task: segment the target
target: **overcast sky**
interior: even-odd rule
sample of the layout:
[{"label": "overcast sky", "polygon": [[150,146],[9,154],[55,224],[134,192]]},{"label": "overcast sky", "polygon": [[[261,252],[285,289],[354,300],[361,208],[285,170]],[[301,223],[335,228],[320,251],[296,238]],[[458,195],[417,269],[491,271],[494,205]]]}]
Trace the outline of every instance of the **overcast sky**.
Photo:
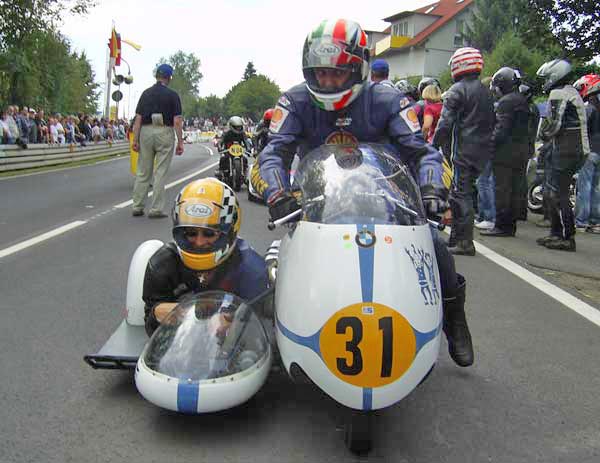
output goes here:
[{"label": "overcast sky", "polygon": [[[330,1],[324,0],[279,1],[273,0],[219,0],[208,2],[200,0],[99,0],[97,6],[85,17],[65,17],[61,30],[77,51],[85,51],[92,64],[98,82],[104,82],[107,46],[113,20],[122,38],[130,40],[143,46],[140,52],[122,43],[122,56],[129,63],[135,84],[120,87],[124,94],[120,115],[131,116],[140,93],[154,82],[152,71],[160,58],[169,56],[179,50],[196,55],[201,61],[201,71],[204,77],[199,86],[201,96],[215,94],[221,97],[241,79],[247,62],[252,60],[258,72],[272,79],[284,90],[302,81],[301,64],[301,49],[306,34],[323,19],[342,17],[359,22],[364,29],[382,30],[388,25],[382,19],[402,11],[415,9],[434,2],[430,0],[381,0],[374,2],[359,0]],[[123,63],[118,69],[118,73],[127,74],[127,66]],[[102,94],[98,104],[102,110],[104,98]],[[131,104],[127,101],[131,93]]]}]

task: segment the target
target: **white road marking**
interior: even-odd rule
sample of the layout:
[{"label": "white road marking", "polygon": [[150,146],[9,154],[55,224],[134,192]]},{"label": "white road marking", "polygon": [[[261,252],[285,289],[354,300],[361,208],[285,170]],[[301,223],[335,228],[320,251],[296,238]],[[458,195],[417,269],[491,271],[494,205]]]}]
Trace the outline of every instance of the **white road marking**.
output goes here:
[{"label": "white road marking", "polygon": [[[215,162],[201,169],[179,179],[166,185],[164,189],[170,189],[170,188],[186,181],[212,168],[218,164],[218,162]],[[113,208],[121,209],[132,205],[132,200],[129,200],[122,203],[113,206]],[[148,197],[152,196],[152,192],[149,192]]]},{"label": "white road marking", "polygon": [[[87,221],[76,221],[42,234],[38,236],[4,249],[0,251],[0,258],[2,258],[22,250],[40,243],[61,234],[67,231],[85,224],[91,220],[107,213],[114,209],[121,209],[131,205],[133,200],[129,200],[113,206],[109,209],[95,215]],[[197,171],[194,172],[166,185],[165,189],[171,188],[212,168],[218,164],[218,162],[214,162]],[[148,194],[151,196],[152,192]]]},{"label": "white road marking", "polygon": [[474,241],[478,253],[507,270],[524,281],[567,307],[596,325],[600,327],[600,313],[597,309],[572,295],[568,292],[562,289],[542,278],[507,258],[499,254],[479,242]]},{"label": "white road marking", "polygon": [[7,248],[0,250],[0,258],[2,258],[27,248],[35,245],[73,229],[83,225],[87,223],[87,221],[75,221],[70,223],[22,242]]}]

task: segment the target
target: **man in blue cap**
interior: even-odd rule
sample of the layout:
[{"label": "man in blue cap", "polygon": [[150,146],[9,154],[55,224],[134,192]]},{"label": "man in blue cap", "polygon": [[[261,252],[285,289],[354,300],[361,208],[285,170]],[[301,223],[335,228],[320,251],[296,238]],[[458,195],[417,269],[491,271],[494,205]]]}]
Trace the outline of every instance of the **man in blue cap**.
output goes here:
[{"label": "man in blue cap", "polygon": [[389,86],[394,89],[394,85],[389,79],[389,66],[386,60],[382,59],[376,59],[371,66],[371,80],[376,83],[378,83]]},{"label": "man in blue cap", "polygon": [[[132,216],[144,216],[144,206],[147,199],[151,180],[153,185],[152,203],[148,214],[148,218],[163,218],[168,216],[163,211],[165,204],[165,180],[174,152],[178,155],[183,154],[183,123],[181,102],[177,93],[168,87],[173,75],[173,68],[168,64],[160,64],[156,70],[156,84],[144,91],[141,96],[137,105],[133,131],[134,135],[133,148],[139,153],[136,176],[133,192],[133,199]],[[178,141],[175,147],[175,137]]]}]

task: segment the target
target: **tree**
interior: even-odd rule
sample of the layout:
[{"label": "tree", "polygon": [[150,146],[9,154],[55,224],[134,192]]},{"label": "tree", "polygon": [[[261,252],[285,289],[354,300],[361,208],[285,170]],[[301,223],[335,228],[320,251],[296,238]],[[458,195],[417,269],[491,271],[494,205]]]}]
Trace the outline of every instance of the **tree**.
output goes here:
[{"label": "tree", "polygon": [[558,43],[552,34],[549,19],[534,8],[529,7],[530,0],[475,0],[475,8],[471,20],[466,27],[465,35],[470,44],[484,52],[489,53],[493,50],[507,31],[512,31],[520,37],[531,47],[543,50],[555,50]]},{"label": "tree", "polygon": [[562,46],[573,57],[588,61],[598,54],[600,50],[600,9],[597,1],[591,0],[529,0],[538,16],[550,17],[552,30]]},{"label": "tree", "polygon": [[247,64],[245,71],[244,70],[243,80],[246,81],[251,78],[256,76],[257,74],[252,61],[249,61]]},{"label": "tree", "polygon": [[266,76],[259,74],[247,80],[243,80],[230,89],[225,98],[225,111],[228,117],[233,115],[250,117],[255,120],[258,120],[266,109],[274,106],[281,92],[278,86]]},{"label": "tree", "polygon": [[223,100],[215,95],[212,94],[207,97],[200,98],[196,107],[197,109],[195,115],[201,116],[207,118],[213,118],[221,116],[224,112],[224,107]]},{"label": "tree", "polygon": [[170,87],[178,93],[181,99],[183,114],[188,115],[192,114],[198,98],[198,85],[203,76],[199,69],[200,69],[201,60],[192,53],[187,54],[180,50],[167,59],[161,58],[155,69],[162,63],[168,63],[173,67],[174,71]]}]

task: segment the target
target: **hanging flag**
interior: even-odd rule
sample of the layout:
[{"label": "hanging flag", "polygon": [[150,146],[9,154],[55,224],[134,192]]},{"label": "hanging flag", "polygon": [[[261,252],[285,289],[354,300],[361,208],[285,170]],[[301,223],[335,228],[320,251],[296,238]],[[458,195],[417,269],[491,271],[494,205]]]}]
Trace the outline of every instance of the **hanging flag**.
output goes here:
[{"label": "hanging flag", "polygon": [[108,45],[110,52],[110,58],[115,58],[115,66],[119,66],[121,59],[121,39],[120,35],[116,31],[114,27],[112,30],[111,37],[109,40]]}]

